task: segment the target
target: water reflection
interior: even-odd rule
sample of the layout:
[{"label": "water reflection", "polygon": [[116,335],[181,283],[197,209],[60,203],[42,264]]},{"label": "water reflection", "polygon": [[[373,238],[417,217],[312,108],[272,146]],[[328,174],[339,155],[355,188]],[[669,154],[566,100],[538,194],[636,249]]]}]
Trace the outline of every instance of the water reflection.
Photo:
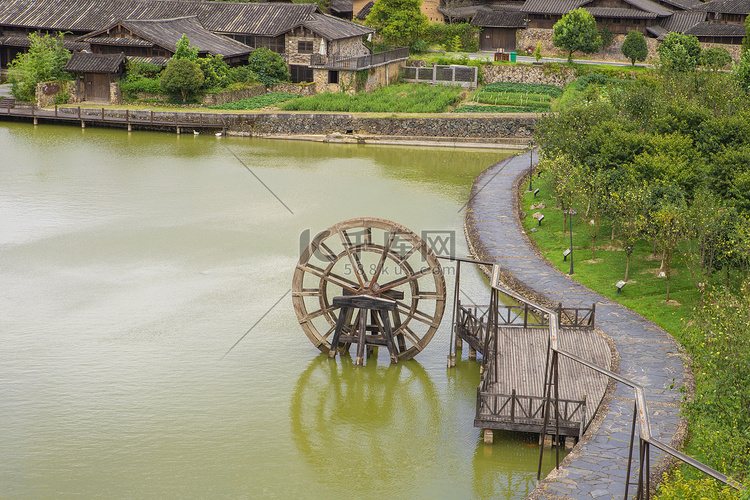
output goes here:
[{"label": "water reflection", "polygon": [[329,359],[322,353],[312,361],[301,375],[292,396],[290,408],[291,428],[295,445],[317,475],[323,477],[356,478],[355,484],[347,483],[347,488],[369,488],[377,482],[379,489],[398,491],[405,484],[410,484],[410,488],[418,488],[419,480],[430,480],[420,473],[427,463],[433,463],[440,451],[441,443],[434,438],[434,431],[443,426],[439,397],[433,382],[425,369],[415,360],[396,365],[378,364],[376,356],[370,357],[362,368],[355,367],[351,356],[342,356],[339,361]]}]

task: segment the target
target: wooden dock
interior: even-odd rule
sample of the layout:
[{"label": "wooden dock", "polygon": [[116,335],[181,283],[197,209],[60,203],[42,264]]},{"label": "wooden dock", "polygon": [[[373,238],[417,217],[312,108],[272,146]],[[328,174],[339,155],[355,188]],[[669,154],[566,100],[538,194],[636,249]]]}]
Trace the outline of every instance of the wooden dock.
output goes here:
[{"label": "wooden dock", "polygon": [[[554,408],[549,402],[545,380],[549,380],[549,316],[529,302],[511,306],[494,303],[494,305],[468,307],[458,304],[456,327],[457,339],[470,345],[470,359],[478,352],[482,354],[483,375],[477,394],[476,412],[474,426],[488,430],[494,429],[538,433],[543,431],[546,407],[550,409],[551,429],[555,429]],[[607,377],[569,359],[559,360],[558,390],[560,418],[559,423],[559,435],[580,438],[592,419],[605,393],[608,381]],[[560,308],[555,311],[559,325],[558,336],[562,348],[606,369],[611,369],[611,352],[604,338],[594,330],[595,308]]]},{"label": "wooden dock", "polygon": [[14,103],[10,105],[0,105],[0,119],[29,120],[36,124],[40,122],[79,123],[83,129],[88,125],[116,127],[125,128],[131,130],[135,128],[142,129],[172,129],[177,133],[199,131],[214,131],[218,130],[225,132],[227,128],[226,116],[222,114],[190,112],[164,112],[149,110],[139,110],[62,106],[56,106],[52,109],[38,108],[32,105]]}]

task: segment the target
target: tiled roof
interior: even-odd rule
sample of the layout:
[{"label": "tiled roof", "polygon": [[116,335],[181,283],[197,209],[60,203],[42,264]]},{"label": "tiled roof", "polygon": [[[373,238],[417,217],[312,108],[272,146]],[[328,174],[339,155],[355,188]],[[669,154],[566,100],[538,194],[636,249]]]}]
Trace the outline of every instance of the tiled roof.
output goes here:
[{"label": "tiled roof", "polygon": [[331,4],[330,7],[332,12],[347,13],[353,13],[353,0],[331,0]]},{"label": "tiled roof", "polygon": [[373,5],[374,5],[374,1],[369,1],[356,15],[357,19],[364,20],[369,14]]},{"label": "tiled roof", "polygon": [[[221,55],[227,57],[247,54],[251,52],[251,48],[240,42],[224,36],[214,34],[203,27],[195,16],[170,19],[146,20],[124,20],[109,26],[97,32],[86,35],[84,39],[90,43],[97,43],[96,35],[105,33],[119,24],[141,38],[172,51],[176,51],[176,44],[184,34],[189,38],[191,46],[198,48],[200,52],[215,55]],[[105,38],[111,40],[110,36]]]},{"label": "tiled roof", "polygon": [[[30,47],[31,43],[30,39],[26,36],[5,36],[0,38],[0,46],[23,47]],[[68,40],[64,40],[63,43],[64,48],[71,51],[89,50],[91,46],[87,43]]]},{"label": "tiled roof", "polygon": [[666,29],[658,25],[653,25],[655,26],[650,26],[646,28],[647,32],[655,36],[658,40],[662,41],[668,33]]},{"label": "tiled roof", "polygon": [[127,61],[138,62],[142,62],[164,66],[169,62],[170,58],[164,57],[155,57],[133,56],[127,56]]},{"label": "tiled roof", "polygon": [[316,14],[311,15],[310,19],[304,21],[303,26],[311,30],[329,41],[332,40],[362,36],[375,32],[375,29],[358,24],[349,22],[336,17],[324,14]]},{"label": "tiled roof", "polygon": [[743,37],[746,35],[744,26],[736,24],[725,24],[702,22],[685,31],[685,34],[697,36],[714,36],[737,37]]},{"label": "tiled roof", "polygon": [[521,8],[522,12],[533,14],[546,14],[563,15],[589,2],[591,0],[526,0]]},{"label": "tiled roof", "polygon": [[750,0],[717,0],[697,6],[695,9],[711,12],[730,14],[750,14]]},{"label": "tiled roof", "polygon": [[660,0],[663,2],[683,10],[691,10],[702,4],[699,0]]},{"label": "tiled roof", "polygon": [[154,43],[147,40],[135,38],[113,37],[88,37],[88,35],[81,40],[98,45],[131,46],[153,47]]},{"label": "tiled roof", "polygon": [[126,58],[124,54],[96,54],[85,52],[74,52],[64,68],[65,71],[76,72],[111,73],[115,73],[119,71]]},{"label": "tiled roof", "polygon": [[471,24],[475,26],[485,27],[506,28],[525,28],[525,14],[520,12],[497,12],[489,10],[479,10],[473,19]]},{"label": "tiled roof", "polygon": [[207,30],[217,33],[247,34],[265,36],[277,36],[301,25],[319,11],[317,4],[218,2],[214,1],[174,0],[0,0],[0,25],[67,31],[82,33],[99,30],[122,19],[166,19],[189,16],[196,16]]},{"label": "tiled roof", "polygon": [[641,10],[652,13],[656,14],[659,16],[667,16],[672,15],[673,11],[650,0],[622,0],[626,3]]},{"label": "tiled roof", "polygon": [[637,9],[614,8],[593,7],[585,9],[596,18],[615,18],[638,19],[654,19],[658,17],[657,14]]},{"label": "tiled roof", "polygon": [[683,12],[676,12],[671,16],[662,20],[658,24],[668,32],[684,33],[688,29],[705,20],[706,15],[705,12],[685,11]]}]

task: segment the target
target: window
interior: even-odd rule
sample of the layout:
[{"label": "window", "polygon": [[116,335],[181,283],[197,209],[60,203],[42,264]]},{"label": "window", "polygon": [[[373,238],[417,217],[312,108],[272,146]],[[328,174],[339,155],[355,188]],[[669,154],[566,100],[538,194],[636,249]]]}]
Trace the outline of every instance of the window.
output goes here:
[{"label": "window", "polygon": [[303,54],[311,54],[313,51],[313,41],[298,41],[298,48],[297,46],[298,53]]},{"label": "window", "polygon": [[335,71],[331,70],[328,73],[328,83],[331,84],[338,84],[339,82],[339,71]]},{"label": "window", "polygon": [[263,37],[261,36],[255,37],[255,48],[266,47],[270,50],[277,53],[281,54],[285,53],[285,37],[286,36],[282,35],[278,37]]},{"label": "window", "polygon": [[313,72],[312,68],[306,66],[300,65],[290,65],[291,83],[304,83],[313,81]]}]

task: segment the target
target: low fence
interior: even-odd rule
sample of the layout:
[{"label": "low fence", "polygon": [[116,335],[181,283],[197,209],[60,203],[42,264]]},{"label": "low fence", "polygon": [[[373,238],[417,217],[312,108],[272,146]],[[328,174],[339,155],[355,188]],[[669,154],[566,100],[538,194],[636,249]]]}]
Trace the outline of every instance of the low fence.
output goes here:
[{"label": "low fence", "polygon": [[438,65],[430,67],[407,67],[403,68],[402,81],[413,83],[424,83],[452,85],[460,85],[467,88],[476,88],[478,83],[478,67],[474,66],[463,66],[459,65],[441,66]]}]

